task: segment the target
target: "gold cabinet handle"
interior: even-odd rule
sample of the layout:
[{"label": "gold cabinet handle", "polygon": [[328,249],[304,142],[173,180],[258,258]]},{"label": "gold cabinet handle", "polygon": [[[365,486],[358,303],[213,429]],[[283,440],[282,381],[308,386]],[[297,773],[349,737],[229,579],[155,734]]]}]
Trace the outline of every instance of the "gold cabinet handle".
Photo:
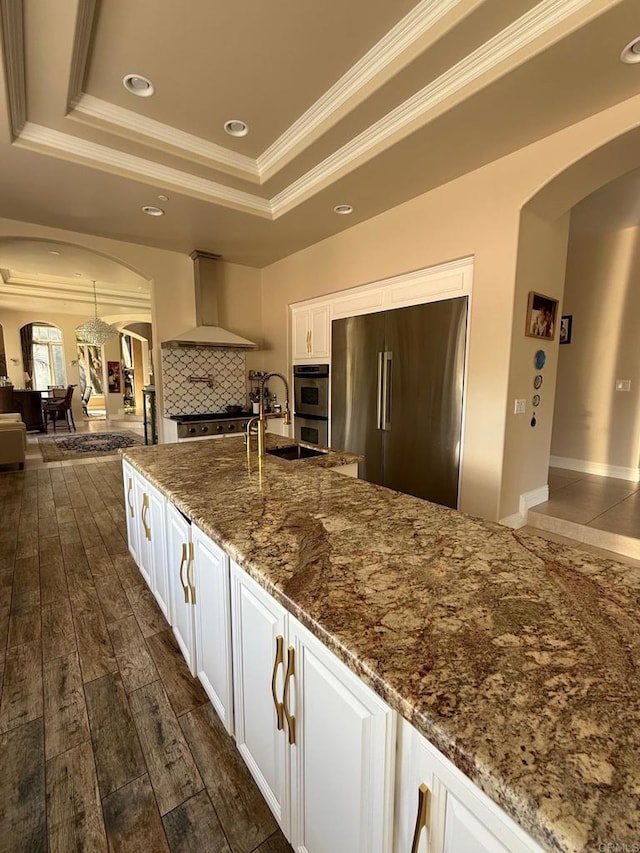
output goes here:
[{"label": "gold cabinet handle", "polygon": [[289,744],[295,744],[296,738],[295,715],[290,714],[289,705],[289,689],[291,677],[295,675],[295,649],[289,646],[287,656],[287,667],[285,677],[283,699],[283,707],[284,713],[287,723],[289,734]]},{"label": "gold cabinet handle", "polygon": [[193,581],[193,577],[192,573],[194,561],[194,547],[193,542],[188,542],[189,553],[189,557],[186,570],[187,583],[191,592],[191,602],[194,606],[196,603],[196,589]]},{"label": "gold cabinet handle", "polygon": [[151,531],[145,517],[145,510],[149,510],[149,496],[145,493],[143,497],[143,503],[141,511],[141,518],[147,540],[151,541]]},{"label": "gold cabinet handle", "polygon": [[431,794],[426,784],[422,783],[418,789],[418,807],[417,816],[412,845],[411,849],[411,853],[418,853],[418,849],[421,835],[423,829],[428,829],[429,825],[429,815]]},{"label": "gold cabinet handle", "polygon": [[182,542],[182,553],[179,571],[179,576],[181,584],[183,588],[184,598],[186,604],[190,603],[189,602],[189,590],[183,579],[183,568],[187,559],[187,544]]},{"label": "gold cabinet handle", "polygon": [[134,512],[134,508],[133,504],[130,499],[131,493],[133,486],[132,478],[130,476],[128,479],[127,501],[130,511],[131,518],[136,514]]},{"label": "gold cabinet handle", "polygon": [[312,351],[312,341],[311,343],[312,333],[310,329],[307,334],[307,347],[309,355]]},{"label": "gold cabinet handle", "polygon": [[273,700],[275,706],[277,717],[277,730],[284,730],[284,708],[283,703],[278,700],[276,685],[278,668],[284,663],[284,640],[283,636],[279,635],[276,638],[276,650],[272,674],[271,688]]}]

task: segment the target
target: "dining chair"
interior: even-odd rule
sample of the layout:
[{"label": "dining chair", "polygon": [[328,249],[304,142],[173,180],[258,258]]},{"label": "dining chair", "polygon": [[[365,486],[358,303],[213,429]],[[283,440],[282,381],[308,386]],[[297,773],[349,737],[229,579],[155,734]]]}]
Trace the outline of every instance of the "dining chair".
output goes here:
[{"label": "dining chair", "polygon": [[[75,385],[69,385],[64,391],[64,396],[60,397],[55,396],[51,399],[43,401],[43,413],[45,421],[45,426],[48,431],[48,423],[51,422],[55,433],[58,417],[64,417],[69,431],[76,430],[71,404]],[[59,389],[52,389],[54,396]]]}]

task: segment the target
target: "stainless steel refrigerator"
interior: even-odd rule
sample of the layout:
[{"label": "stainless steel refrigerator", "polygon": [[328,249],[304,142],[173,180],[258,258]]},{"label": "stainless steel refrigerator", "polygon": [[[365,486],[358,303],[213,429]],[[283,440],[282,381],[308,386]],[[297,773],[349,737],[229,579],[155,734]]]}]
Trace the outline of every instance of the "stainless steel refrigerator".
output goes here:
[{"label": "stainless steel refrigerator", "polygon": [[331,446],[365,455],[365,461],[360,466],[360,478],[454,508],[458,506],[458,494],[467,312],[467,296],[422,305],[332,321]]}]

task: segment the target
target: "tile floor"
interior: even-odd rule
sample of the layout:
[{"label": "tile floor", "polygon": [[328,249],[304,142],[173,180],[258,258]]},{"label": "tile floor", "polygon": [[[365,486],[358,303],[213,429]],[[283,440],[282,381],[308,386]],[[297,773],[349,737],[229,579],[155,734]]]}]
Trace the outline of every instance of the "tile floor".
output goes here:
[{"label": "tile floor", "polygon": [[528,525],[536,528],[536,532],[543,530],[629,557],[640,560],[640,483],[595,475],[589,475],[562,469],[551,468],[549,472],[549,500],[530,509],[528,519]]},{"label": "tile floor", "polygon": [[78,464],[27,464],[25,470],[0,473],[0,816],[0,852],[30,851],[152,853],[157,851],[215,853],[292,853],[198,681],[190,676],[170,630],[127,550],[120,460],[101,457]]}]

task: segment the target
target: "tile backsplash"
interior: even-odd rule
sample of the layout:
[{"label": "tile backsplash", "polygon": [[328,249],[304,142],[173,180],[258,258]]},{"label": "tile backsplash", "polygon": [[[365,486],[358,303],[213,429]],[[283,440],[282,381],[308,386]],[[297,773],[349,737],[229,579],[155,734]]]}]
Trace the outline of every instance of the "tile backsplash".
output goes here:
[{"label": "tile backsplash", "polygon": [[[162,366],[164,405],[164,415],[195,414],[222,411],[226,405],[246,405],[246,369],[245,354],[242,350],[193,347],[162,349]],[[205,383],[194,383],[189,381],[190,376],[211,377],[212,387],[208,387]]]}]

